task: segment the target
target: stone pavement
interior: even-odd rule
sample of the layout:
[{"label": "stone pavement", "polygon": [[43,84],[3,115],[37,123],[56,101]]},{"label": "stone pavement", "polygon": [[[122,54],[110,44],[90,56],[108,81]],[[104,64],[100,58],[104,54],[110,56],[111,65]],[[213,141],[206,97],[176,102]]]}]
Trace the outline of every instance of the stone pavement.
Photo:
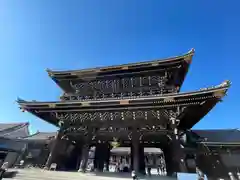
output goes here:
[{"label": "stone pavement", "polygon": [[[77,172],[50,171],[46,171],[39,169],[14,169],[11,171],[18,171],[18,172],[15,177],[12,178],[12,180],[80,180],[78,179],[85,180],[114,180],[112,179],[119,180],[123,180],[132,179],[129,173],[96,173],[98,174],[87,173],[85,174]],[[173,178],[153,175],[151,178],[146,177],[138,178],[141,180],[149,179],[154,180],[156,179],[161,180],[177,180],[177,178]],[[11,180],[8,178],[4,178],[4,180]]]}]

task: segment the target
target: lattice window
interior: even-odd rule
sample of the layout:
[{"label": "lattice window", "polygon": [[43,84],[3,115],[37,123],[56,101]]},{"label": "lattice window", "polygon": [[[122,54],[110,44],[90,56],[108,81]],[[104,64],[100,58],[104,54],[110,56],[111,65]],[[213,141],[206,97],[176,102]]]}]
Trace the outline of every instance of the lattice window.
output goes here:
[{"label": "lattice window", "polygon": [[132,112],[130,111],[125,111],[124,114],[124,119],[132,119],[133,117]]},{"label": "lattice window", "polygon": [[113,120],[117,120],[121,119],[121,112],[113,112]]},{"label": "lattice window", "polygon": [[136,119],[141,119],[145,118],[145,115],[143,111],[136,111],[135,113]]}]

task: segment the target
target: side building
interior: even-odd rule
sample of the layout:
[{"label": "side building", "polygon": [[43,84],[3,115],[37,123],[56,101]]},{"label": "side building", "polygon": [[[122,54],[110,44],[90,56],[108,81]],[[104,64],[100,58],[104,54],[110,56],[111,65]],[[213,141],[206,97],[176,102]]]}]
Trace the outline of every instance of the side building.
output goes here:
[{"label": "side building", "polygon": [[[40,166],[44,165],[51,149],[52,141],[55,137],[56,133],[52,132],[53,133],[38,132],[34,134],[30,135],[29,130],[29,123],[10,123],[8,124],[0,123],[0,163],[7,162],[9,167],[12,167],[19,164],[21,160],[25,160],[25,165],[36,165]],[[44,159],[45,155],[47,157]]]},{"label": "side building", "polygon": [[0,123],[0,163],[1,165],[4,161],[8,162],[10,167],[17,163],[21,157],[20,157],[26,149],[26,143],[21,140],[21,138],[28,136],[29,136],[29,134],[28,123],[12,123],[6,124],[2,123],[1,125]]}]

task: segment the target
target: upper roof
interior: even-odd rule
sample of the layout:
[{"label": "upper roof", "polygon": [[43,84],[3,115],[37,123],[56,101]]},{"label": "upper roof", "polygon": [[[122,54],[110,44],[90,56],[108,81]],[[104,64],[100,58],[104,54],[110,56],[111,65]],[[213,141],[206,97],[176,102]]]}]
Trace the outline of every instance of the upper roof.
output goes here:
[{"label": "upper roof", "polygon": [[179,71],[175,72],[178,80],[177,81],[179,88],[180,88],[183,82],[194,54],[194,49],[191,49],[189,52],[183,55],[168,58],[164,59],[150,61],[135,63],[131,63],[127,64],[110,66],[104,67],[92,68],[79,70],[57,71],[47,69],[49,76],[67,93],[73,93],[74,91],[69,81],[73,80],[78,81],[100,77],[106,78],[108,77],[117,76],[125,74],[143,73],[145,74],[151,71],[155,71],[160,70],[171,68],[179,68]]},{"label": "upper roof", "polygon": [[[114,111],[116,112],[125,110],[138,111],[146,111],[146,108],[150,109],[163,108],[163,109],[170,108],[175,108],[178,106],[185,107],[182,112],[177,118],[181,120],[179,126],[182,128],[190,129],[204,116],[214,107],[216,103],[220,101],[225,94],[230,85],[229,81],[225,81],[225,82],[218,86],[197,91],[185,93],[176,93],[159,96],[155,96],[143,98],[129,99],[119,100],[119,99],[100,101],[91,101],[87,102],[71,101],[46,102],[26,101],[19,99],[17,101],[22,109],[28,111],[41,118],[48,122],[58,126],[59,122],[57,113],[61,112],[70,113],[89,113],[89,117],[93,115],[92,113],[94,113]],[[84,116],[84,121],[86,122],[89,120]],[[99,114],[95,116],[99,119]]]}]

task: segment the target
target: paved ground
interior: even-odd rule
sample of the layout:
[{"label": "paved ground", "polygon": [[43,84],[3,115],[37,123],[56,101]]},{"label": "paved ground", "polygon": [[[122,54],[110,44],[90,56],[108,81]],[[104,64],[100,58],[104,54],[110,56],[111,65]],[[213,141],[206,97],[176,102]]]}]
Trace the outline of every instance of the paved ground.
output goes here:
[{"label": "paved ground", "polygon": [[[87,173],[86,174],[75,172],[67,172],[49,171],[45,171],[38,169],[22,169],[18,170],[14,170],[14,171],[18,171],[17,175],[12,179],[15,180],[80,180],[78,179],[85,180],[114,180],[112,179],[119,180],[124,180],[131,179],[131,178],[129,173],[99,173],[95,174]],[[153,175],[151,178],[147,177],[141,177],[142,180],[147,179],[156,180],[154,179],[163,180],[175,180],[178,178],[172,178],[161,176]],[[9,179],[7,178],[3,179],[5,180]]]}]

